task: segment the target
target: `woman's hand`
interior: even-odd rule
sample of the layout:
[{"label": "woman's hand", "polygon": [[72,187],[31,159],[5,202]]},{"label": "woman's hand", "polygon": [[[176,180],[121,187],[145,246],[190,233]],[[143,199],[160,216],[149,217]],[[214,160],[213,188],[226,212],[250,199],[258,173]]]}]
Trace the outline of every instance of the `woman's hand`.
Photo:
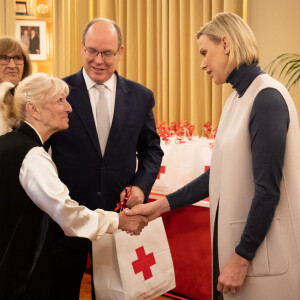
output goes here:
[{"label": "woman's hand", "polygon": [[247,272],[249,264],[249,261],[247,260],[235,253],[229,260],[221,270],[220,273],[218,280],[217,290],[222,293],[226,295],[229,291],[232,295],[233,294],[237,292],[241,289],[245,279]]},{"label": "woman's hand", "polygon": [[131,235],[139,235],[143,229],[144,227],[148,225],[148,220],[146,217],[138,215],[130,216],[129,216],[124,212],[128,209],[126,208],[125,210],[120,212],[119,215],[119,224],[118,228],[124,231],[125,231]]},{"label": "woman's hand", "polygon": [[157,218],[163,213],[170,210],[169,202],[168,201],[166,197],[164,197],[155,201],[145,204],[143,204],[137,205],[130,209],[125,211],[126,214],[131,216],[136,215],[142,215],[148,218],[149,221],[153,220]]}]

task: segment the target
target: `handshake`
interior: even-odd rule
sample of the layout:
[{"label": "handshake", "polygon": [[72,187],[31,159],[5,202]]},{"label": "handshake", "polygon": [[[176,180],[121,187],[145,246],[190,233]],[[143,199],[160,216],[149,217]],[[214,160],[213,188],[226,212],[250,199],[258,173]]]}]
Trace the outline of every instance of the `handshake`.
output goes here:
[{"label": "handshake", "polygon": [[[157,218],[163,213],[170,210],[169,202],[166,197],[161,198],[157,200],[146,204],[140,204],[144,202],[144,193],[140,188],[136,186],[132,186],[130,194],[127,201],[127,206],[124,210],[119,213],[119,226],[118,228],[126,232],[131,235],[139,235],[144,227],[148,225],[148,222]],[[125,189],[121,194],[120,200],[124,202],[125,194]]]}]

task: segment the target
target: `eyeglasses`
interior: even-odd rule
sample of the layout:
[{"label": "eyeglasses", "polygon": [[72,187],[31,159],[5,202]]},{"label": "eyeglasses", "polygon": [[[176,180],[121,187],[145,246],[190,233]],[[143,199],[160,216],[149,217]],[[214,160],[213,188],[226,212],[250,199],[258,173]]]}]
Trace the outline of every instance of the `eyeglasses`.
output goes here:
[{"label": "eyeglasses", "polygon": [[3,65],[8,65],[10,62],[12,58],[14,62],[17,65],[23,65],[24,63],[24,57],[20,55],[15,56],[13,57],[5,55],[0,55],[0,64]]},{"label": "eyeglasses", "polygon": [[119,49],[115,52],[111,51],[112,50],[103,51],[99,51],[95,49],[91,48],[88,48],[84,47],[84,52],[85,50],[86,55],[91,56],[89,57],[93,58],[97,57],[100,53],[102,57],[102,58],[106,59],[110,59],[116,55],[118,53]]}]

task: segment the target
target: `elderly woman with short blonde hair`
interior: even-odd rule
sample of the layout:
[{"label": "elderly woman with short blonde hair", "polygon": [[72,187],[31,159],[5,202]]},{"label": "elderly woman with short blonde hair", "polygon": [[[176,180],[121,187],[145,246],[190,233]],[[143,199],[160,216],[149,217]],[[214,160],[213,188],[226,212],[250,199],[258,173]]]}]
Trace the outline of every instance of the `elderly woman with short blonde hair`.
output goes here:
[{"label": "elderly woman with short blonde hair", "polygon": [[0,168],[1,172],[0,191],[0,295],[0,299],[21,299],[26,300],[37,299],[46,300],[50,296],[49,286],[51,271],[52,227],[50,218],[60,225],[66,235],[86,238],[92,240],[97,240],[105,233],[112,233],[119,228],[127,231],[131,234],[139,234],[148,221],[145,217],[129,217],[122,212],[118,213],[99,209],[92,211],[70,198],[68,188],[59,180],[55,165],[50,156],[44,149],[44,142],[48,140],[53,133],[68,129],[69,120],[68,116],[72,109],[66,98],[69,92],[68,86],[65,82],[42,73],[37,73],[26,78],[16,87],[10,82],[0,83],[0,102],[7,110],[9,117],[4,121],[14,129],[0,137]]}]

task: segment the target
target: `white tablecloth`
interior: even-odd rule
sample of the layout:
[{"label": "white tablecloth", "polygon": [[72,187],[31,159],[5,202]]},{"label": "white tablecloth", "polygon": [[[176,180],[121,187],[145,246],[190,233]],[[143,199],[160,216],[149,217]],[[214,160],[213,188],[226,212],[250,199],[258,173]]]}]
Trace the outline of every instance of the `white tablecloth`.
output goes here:
[{"label": "white tablecloth", "polygon": [[[175,191],[191,181],[203,173],[210,165],[213,144],[214,140],[201,137],[195,137],[190,141],[184,138],[185,143],[176,143],[176,138],[172,136],[171,141],[168,145],[163,141],[161,141],[161,146],[164,152],[164,155],[161,167],[161,171],[158,176],[150,194],[150,198],[157,199],[170,193]],[[209,207],[209,199],[198,201],[195,205]]]}]

